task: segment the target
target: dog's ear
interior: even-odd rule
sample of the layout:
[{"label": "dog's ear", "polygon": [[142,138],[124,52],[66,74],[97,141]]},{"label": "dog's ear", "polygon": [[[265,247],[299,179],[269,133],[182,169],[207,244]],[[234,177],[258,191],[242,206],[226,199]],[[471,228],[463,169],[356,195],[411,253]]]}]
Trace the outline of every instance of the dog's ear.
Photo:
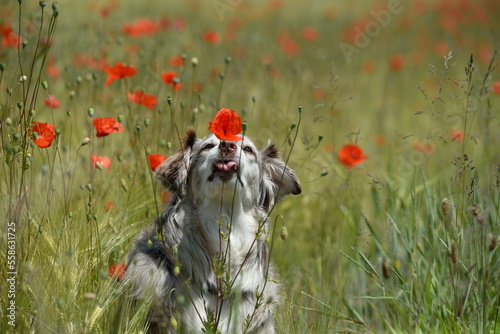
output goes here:
[{"label": "dog's ear", "polygon": [[182,144],[182,147],[173,155],[168,158],[156,169],[155,174],[156,178],[161,182],[164,187],[173,193],[180,190],[182,194],[183,188],[187,183],[189,172],[189,168],[191,161],[191,153],[194,145],[198,139],[194,130],[190,128],[187,131],[187,135]]},{"label": "dog's ear", "polygon": [[263,172],[263,176],[261,184],[260,195],[260,203],[264,208],[268,209],[273,206],[276,201],[281,199],[284,196],[290,194],[296,195],[302,192],[300,181],[293,170],[287,166],[281,158],[277,149],[273,144],[271,144],[261,152]]}]

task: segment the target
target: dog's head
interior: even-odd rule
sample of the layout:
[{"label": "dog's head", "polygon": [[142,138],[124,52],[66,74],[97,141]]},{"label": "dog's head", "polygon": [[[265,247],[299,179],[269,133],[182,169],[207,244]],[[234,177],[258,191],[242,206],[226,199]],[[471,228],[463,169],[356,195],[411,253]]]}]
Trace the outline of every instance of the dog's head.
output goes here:
[{"label": "dog's head", "polygon": [[166,188],[180,197],[189,194],[198,201],[214,199],[229,195],[232,201],[232,195],[237,196],[245,206],[253,206],[257,205],[268,211],[283,195],[301,193],[301,184],[294,171],[288,167],[280,157],[277,149],[272,144],[260,152],[249,138],[245,137],[242,141],[234,142],[220,140],[213,134],[204,139],[197,138],[194,130],[190,129],[179,151],[170,157],[156,169],[156,175]]}]

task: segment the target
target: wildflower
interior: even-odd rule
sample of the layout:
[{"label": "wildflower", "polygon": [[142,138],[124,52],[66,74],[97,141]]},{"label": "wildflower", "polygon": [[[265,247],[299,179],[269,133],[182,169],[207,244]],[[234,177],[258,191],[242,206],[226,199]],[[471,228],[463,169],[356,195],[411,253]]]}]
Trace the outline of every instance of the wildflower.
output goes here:
[{"label": "wildflower", "polygon": [[317,30],[313,27],[306,27],[302,32],[302,37],[307,41],[311,42],[316,40],[318,36]]},{"label": "wildflower", "polygon": [[60,102],[54,95],[50,95],[45,99],[44,104],[47,106],[55,109],[59,107],[60,107]]},{"label": "wildflower", "polygon": [[413,148],[416,150],[426,154],[431,153],[435,150],[435,146],[434,145],[430,143],[420,142],[416,142],[413,144]]},{"label": "wildflower", "polygon": [[107,201],[104,205],[104,209],[107,213],[108,212],[114,207],[114,202],[111,200]]},{"label": "wildflower", "polygon": [[167,157],[163,155],[159,154],[149,154],[148,157],[150,167],[152,171],[155,171],[157,167],[161,165],[166,159]]},{"label": "wildflower", "polygon": [[44,123],[33,121],[33,126],[32,131],[34,135],[32,139],[38,147],[42,148],[46,148],[50,146],[53,140],[56,136],[55,129],[54,125],[48,123]]},{"label": "wildflower", "polygon": [[0,25],[0,36],[2,40],[1,45],[6,48],[8,47],[12,47],[13,48],[17,47],[19,43],[21,38],[19,34],[14,33],[10,25],[6,24],[7,25]]},{"label": "wildflower", "polygon": [[105,83],[105,87],[111,84],[115,80],[135,75],[136,71],[136,68],[128,66],[125,66],[122,62],[118,62],[115,66],[107,67],[104,69],[107,74],[108,72],[108,77]]},{"label": "wildflower", "polygon": [[228,108],[224,108],[218,111],[212,122],[209,122],[209,126],[208,130],[213,132],[217,138],[221,140],[232,141],[239,141],[243,139],[242,137],[237,135],[242,131],[242,122],[239,116],[236,112]]},{"label": "wildflower", "polygon": [[297,43],[287,34],[283,33],[278,36],[278,41],[284,53],[288,56],[294,56],[298,53],[299,47]]},{"label": "wildflower", "polygon": [[169,60],[169,65],[172,67],[180,67],[184,65],[185,59],[181,56],[171,56]]},{"label": "wildflower", "polygon": [[404,65],[404,60],[403,56],[398,54],[399,55],[395,55],[390,58],[390,66],[393,70],[398,71],[402,69]]},{"label": "wildflower", "polygon": [[93,123],[96,129],[96,135],[98,138],[109,135],[110,134],[116,132],[121,132],[124,130],[122,125],[114,118],[110,117],[106,117],[108,118],[97,118],[93,119]]},{"label": "wildflower", "polygon": [[161,74],[163,81],[167,84],[171,86],[176,90],[178,90],[182,88],[182,83],[178,82],[180,78],[179,78],[178,74],[174,71],[166,71]]},{"label": "wildflower", "polygon": [[134,93],[130,92],[128,92],[128,99],[133,102],[138,104],[143,105],[150,109],[154,109],[156,107],[157,103],[157,99],[154,95],[150,95],[143,92],[137,89]]},{"label": "wildflower", "polygon": [[101,169],[103,168],[110,169],[111,163],[111,159],[107,157],[95,155],[96,154],[92,154],[91,157],[92,166],[96,168],[100,168]]},{"label": "wildflower", "polygon": [[342,146],[338,153],[338,160],[343,164],[349,169],[351,169],[360,163],[368,158],[368,156],[363,154],[362,149],[358,146],[354,144],[349,144]]},{"label": "wildflower", "polygon": [[458,129],[453,129],[455,130],[452,130],[448,133],[453,141],[462,141],[464,139],[464,135],[463,131]]},{"label": "wildflower", "polygon": [[50,64],[48,64],[46,70],[47,73],[50,78],[55,79],[59,78],[60,74],[60,72],[56,65],[52,63]]},{"label": "wildflower", "polygon": [[160,28],[159,24],[155,22],[148,18],[139,18],[132,23],[123,25],[122,30],[127,35],[134,37],[149,36],[154,34],[158,32]]},{"label": "wildflower", "polygon": [[109,271],[108,272],[110,277],[118,281],[120,281],[123,277],[125,274],[127,269],[127,265],[124,263],[119,263],[117,264],[113,264],[109,267]]},{"label": "wildflower", "polygon": [[375,63],[371,61],[365,61],[361,66],[362,71],[365,73],[372,73],[375,69]]},{"label": "wildflower", "polygon": [[500,81],[497,81],[492,83],[492,90],[494,94],[500,95]]},{"label": "wildflower", "polygon": [[208,31],[203,34],[203,38],[207,43],[214,44],[219,44],[221,41],[221,37],[217,32],[213,31]]}]

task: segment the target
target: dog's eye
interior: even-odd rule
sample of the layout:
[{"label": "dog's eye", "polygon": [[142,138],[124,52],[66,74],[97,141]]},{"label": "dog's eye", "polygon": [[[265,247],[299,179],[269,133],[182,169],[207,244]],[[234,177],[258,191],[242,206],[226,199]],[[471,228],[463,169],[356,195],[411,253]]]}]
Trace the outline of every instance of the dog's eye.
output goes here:
[{"label": "dog's eye", "polygon": [[246,146],[242,149],[245,151],[253,154],[254,153],[253,149],[249,146]]},{"label": "dog's eye", "polygon": [[212,144],[206,144],[203,148],[203,150],[208,150],[213,148],[214,147],[216,146]]}]

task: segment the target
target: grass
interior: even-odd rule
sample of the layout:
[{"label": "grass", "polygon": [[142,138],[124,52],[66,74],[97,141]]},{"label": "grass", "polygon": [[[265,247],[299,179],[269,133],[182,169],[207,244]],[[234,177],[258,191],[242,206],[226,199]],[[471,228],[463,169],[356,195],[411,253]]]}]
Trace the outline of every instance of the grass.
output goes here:
[{"label": "grass", "polygon": [[[125,262],[133,239],[162,209],[162,191],[153,179],[146,155],[152,153],[171,155],[178,147],[180,130],[192,125],[200,136],[208,135],[208,123],[220,107],[235,109],[248,124],[247,133],[262,149],[269,139],[276,142],[303,183],[303,195],[286,198],[273,212],[271,220],[276,231],[271,255],[282,276],[284,295],[276,316],[279,333],[367,332],[372,333],[500,333],[500,267],[499,234],[500,179],[498,109],[500,98],[491,88],[499,78],[495,50],[499,47],[496,34],[500,8],[494,1],[448,3],[463,12],[477,14],[464,17],[431,1],[419,2],[426,10],[401,2],[402,10],[348,61],[338,46],[358,18],[373,19],[369,12],[386,8],[370,3],[308,4],[298,0],[299,8],[284,2],[277,10],[270,1],[234,1],[226,12],[216,12],[209,1],[166,6],[163,2],[122,2],[103,19],[97,11],[114,2],[61,2],[55,12],[49,3],[42,10],[37,2],[0,4],[0,25],[8,24],[28,42],[26,46],[0,47],[0,126],[2,163],[0,169],[0,207],[5,217],[0,240],[1,278],[0,299],[0,333],[138,333],[143,331],[150,299],[132,306],[120,283],[108,276],[110,265]],[[140,17],[169,18],[170,28],[139,39],[125,35],[120,28]],[[29,132],[33,120],[55,124],[58,134],[49,148],[36,147]],[[94,65],[100,60],[111,66],[120,61],[137,67],[137,74],[105,86],[106,73]],[[336,158],[340,147],[351,142],[361,146],[369,159],[348,170]],[[118,117],[125,131],[98,139],[91,121],[96,117]],[[152,110],[127,100],[129,90],[143,90],[158,97],[158,106]],[[160,72],[176,70],[184,87],[178,91],[161,81]],[[92,167],[90,154],[110,157],[111,169]],[[206,43],[201,36],[210,29],[222,34],[221,44]],[[319,37],[310,42],[301,37],[302,29],[309,26],[316,28]],[[168,59],[179,54],[186,58],[182,67],[169,66]],[[59,108],[49,108],[43,102],[51,94],[62,102]],[[390,66],[390,58],[401,54],[405,62],[399,70]],[[15,300],[15,327],[11,326],[8,307]],[[53,63],[60,73],[51,78],[46,69]],[[448,133],[459,129],[464,137],[455,141]],[[278,237],[283,225],[289,233],[286,241]],[[460,23],[453,29],[442,24],[446,19]],[[299,105],[303,111],[299,128]]]}]

